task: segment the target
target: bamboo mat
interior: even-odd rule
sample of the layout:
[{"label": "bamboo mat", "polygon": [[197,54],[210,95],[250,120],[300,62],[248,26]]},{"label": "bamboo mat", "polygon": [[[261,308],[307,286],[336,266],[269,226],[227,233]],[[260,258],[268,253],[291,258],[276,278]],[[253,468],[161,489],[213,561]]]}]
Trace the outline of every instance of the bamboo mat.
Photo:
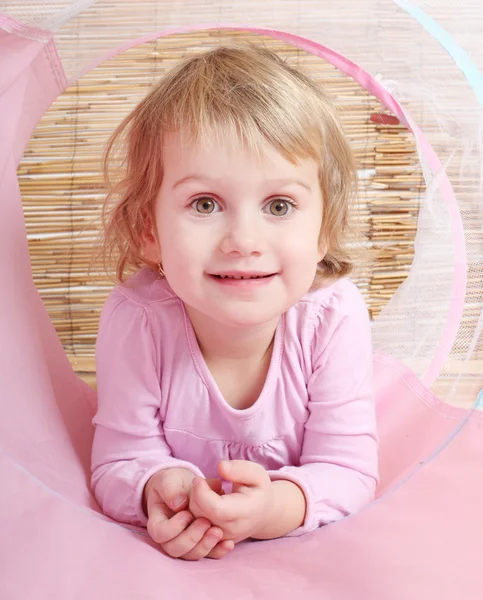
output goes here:
[{"label": "bamboo mat", "polygon": [[402,125],[378,123],[380,113],[388,114],[377,100],[353,81],[319,58],[268,37],[242,32],[224,32],[213,31],[168,36],[131,49],[103,64],[70,87],[56,100],[37,126],[18,169],[34,280],[62,343],[75,369],[90,383],[95,383],[94,348],[101,307],[113,283],[98,270],[92,268],[92,250],[98,236],[100,210],[104,196],[100,171],[100,162],[104,144],[116,125],[145,94],[154,80],[188,52],[196,52],[221,43],[256,38],[322,83],[336,105],[355,153],[360,171],[360,191],[355,213],[358,243],[359,268],[353,276],[365,296],[372,318],[377,315],[406,277],[412,261],[419,203],[425,187],[413,137]]}]

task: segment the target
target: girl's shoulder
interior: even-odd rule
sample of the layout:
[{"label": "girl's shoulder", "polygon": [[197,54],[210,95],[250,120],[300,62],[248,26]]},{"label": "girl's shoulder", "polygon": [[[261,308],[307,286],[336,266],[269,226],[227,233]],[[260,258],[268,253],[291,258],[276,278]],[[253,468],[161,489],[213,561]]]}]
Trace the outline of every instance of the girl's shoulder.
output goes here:
[{"label": "girl's shoulder", "polygon": [[358,344],[370,334],[370,321],[368,309],[362,294],[358,288],[349,278],[344,277],[326,286],[308,293],[293,307],[287,313],[287,323],[288,337],[291,341],[298,339],[306,359],[306,364],[314,365],[314,357],[318,357],[335,341],[343,345]]},{"label": "girl's shoulder", "polygon": [[356,285],[349,278],[345,277],[325,286],[309,292],[301,298],[299,302],[287,311],[285,320],[288,335],[290,339],[299,339],[303,346],[313,348],[313,343],[324,346],[336,331],[347,330],[354,332],[370,328],[370,322],[368,310],[362,294]]},{"label": "girl's shoulder", "polygon": [[323,314],[327,317],[331,315],[335,318],[343,319],[344,317],[362,313],[367,316],[367,307],[362,294],[358,287],[347,277],[343,277],[325,286],[309,292],[298,302],[299,308],[306,304],[312,307],[313,312],[319,315]]},{"label": "girl's shoulder", "polygon": [[146,266],[137,272],[124,282],[116,286],[112,291],[110,295],[112,299],[125,300],[135,305],[146,308],[156,304],[174,300],[178,301],[178,298],[168,284],[166,278],[161,278],[156,272]]}]

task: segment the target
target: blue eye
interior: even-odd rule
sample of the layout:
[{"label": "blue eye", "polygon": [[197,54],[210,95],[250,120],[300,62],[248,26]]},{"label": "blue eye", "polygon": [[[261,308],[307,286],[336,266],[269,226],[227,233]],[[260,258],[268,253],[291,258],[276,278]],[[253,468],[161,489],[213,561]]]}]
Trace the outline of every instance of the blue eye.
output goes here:
[{"label": "blue eye", "polygon": [[216,211],[217,206],[218,206],[216,202],[210,197],[201,197],[193,201],[192,206],[194,210],[201,214],[210,214]]}]

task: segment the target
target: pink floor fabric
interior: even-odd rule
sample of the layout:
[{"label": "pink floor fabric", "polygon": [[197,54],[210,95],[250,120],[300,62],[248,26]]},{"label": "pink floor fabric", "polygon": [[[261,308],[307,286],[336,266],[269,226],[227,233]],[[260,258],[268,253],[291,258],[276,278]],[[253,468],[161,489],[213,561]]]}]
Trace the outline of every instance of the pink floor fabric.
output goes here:
[{"label": "pink floor fabric", "polygon": [[[375,362],[380,411],[385,487],[390,485],[388,465],[394,465],[393,482],[402,476],[401,464],[414,469],[424,457],[425,446],[436,448],[453,431],[459,430],[452,442],[402,484],[357,515],[300,538],[241,544],[225,560],[186,563],[165,557],[143,536],[104,519],[95,509],[87,489],[87,474],[78,467],[86,461],[69,445],[67,432],[76,429],[78,440],[85,436],[84,451],[90,443],[89,406],[74,398],[75,409],[56,420],[55,407],[33,391],[29,401],[32,408],[44,407],[30,416],[22,406],[22,433],[36,431],[36,451],[23,464],[9,452],[16,431],[4,426],[1,435],[3,451],[0,455],[0,507],[2,539],[0,546],[0,597],[5,600],[100,599],[114,597],[118,600],[172,598],[176,599],[205,598],[291,598],[298,593],[303,599],[344,599],[406,600],[410,598],[480,600],[483,578],[480,566],[483,544],[481,508],[483,500],[482,478],[478,476],[483,459],[483,419],[481,413],[440,410],[423,399],[425,392],[406,372],[401,380],[390,361]],[[384,406],[386,397],[399,407],[396,419],[386,419]],[[2,395],[4,415],[9,404],[16,406],[18,394]],[[427,444],[421,445],[419,427],[423,428]],[[9,407],[15,422],[20,415]],[[61,397],[69,397],[70,383]],[[27,435],[23,445],[30,446]]]},{"label": "pink floor fabric", "polygon": [[0,378],[0,599],[5,600],[77,600],[192,599],[287,599],[295,596],[308,600],[406,600],[410,598],[430,600],[481,599],[483,576],[480,565],[483,554],[483,413],[467,412],[442,405],[405,369],[384,356],[376,360],[376,382],[381,443],[381,498],[361,513],[300,538],[240,544],[226,560],[189,563],[165,558],[142,532],[130,530],[112,522],[99,513],[88,487],[94,393],[74,375],[32,282],[21,203],[15,168],[37,120],[61,90],[52,68],[48,48],[36,42],[15,38],[15,46],[9,46],[9,34],[0,33],[0,52],[15,47],[18,69],[0,67],[0,132],[0,282]]}]

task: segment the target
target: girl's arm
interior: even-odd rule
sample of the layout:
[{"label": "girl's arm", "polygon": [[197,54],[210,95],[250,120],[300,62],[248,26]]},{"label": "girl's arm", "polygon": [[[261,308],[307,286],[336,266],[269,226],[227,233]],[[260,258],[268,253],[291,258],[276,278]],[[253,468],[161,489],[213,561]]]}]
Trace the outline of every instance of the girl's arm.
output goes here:
[{"label": "girl's arm", "polygon": [[[300,514],[299,493],[296,488],[302,489],[306,502],[306,509],[303,523],[289,534],[298,535],[356,512],[373,500],[378,479],[378,463],[375,407],[373,391],[373,357],[369,319],[364,301],[357,291],[350,299],[349,308],[333,318],[332,331],[328,344],[326,338],[327,318],[322,318],[315,333],[313,373],[308,383],[309,403],[309,417],[306,423],[302,451],[300,458],[300,466],[290,466],[269,472],[272,481],[287,480],[295,484],[294,489],[280,488],[277,492],[279,514],[293,514],[296,520]],[[276,512],[267,524],[268,530],[277,522]]]},{"label": "girl's arm", "polygon": [[155,472],[165,468],[180,467],[190,470],[195,475],[202,477],[201,471],[189,462],[174,459],[165,438],[160,413],[161,400],[159,355],[160,345],[153,338],[146,309],[132,302],[116,289],[108,299],[102,311],[96,349],[98,396],[98,410],[94,420],[96,426],[92,454],[92,489],[103,511],[116,520],[137,525],[146,525],[147,519],[142,508],[143,489],[146,483]]}]

